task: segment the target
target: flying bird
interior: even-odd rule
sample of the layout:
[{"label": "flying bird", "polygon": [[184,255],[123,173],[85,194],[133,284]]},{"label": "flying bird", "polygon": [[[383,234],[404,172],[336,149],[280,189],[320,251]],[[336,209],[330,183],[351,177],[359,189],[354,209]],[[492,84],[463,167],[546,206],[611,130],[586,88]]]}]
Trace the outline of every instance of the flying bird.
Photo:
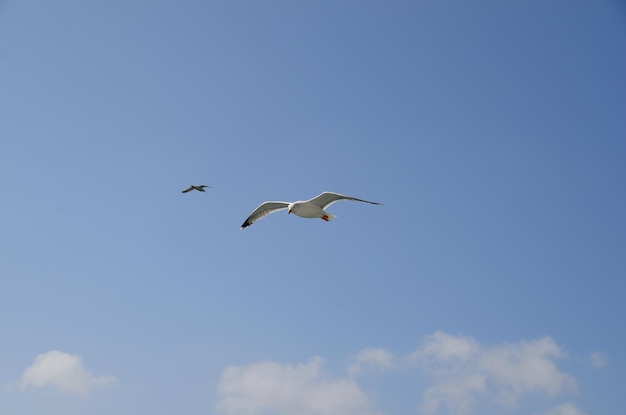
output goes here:
[{"label": "flying bird", "polygon": [[192,185],[186,189],[182,191],[182,193],[186,193],[192,191],[192,190],[196,190],[201,192],[205,192],[204,188],[208,187],[209,188],[213,188],[210,186],[204,185],[194,186],[196,185]]},{"label": "flying bird", "polygon": [[293,213],[298,216],[305,218],[319,218],[325,221],[329,221],[337,216],[325,212],[325,208],[340,200],[349,200],[378,205],[382,205],[381,203],[373,202],[332,192],[324,192],[314,198],[306,201],[285,202],[279,201],[267,201],[256,208],[244,222],[241,226],[241,229],[245,228],[257,221],[270,214],[280,210],[287,209],[289,214]]}]

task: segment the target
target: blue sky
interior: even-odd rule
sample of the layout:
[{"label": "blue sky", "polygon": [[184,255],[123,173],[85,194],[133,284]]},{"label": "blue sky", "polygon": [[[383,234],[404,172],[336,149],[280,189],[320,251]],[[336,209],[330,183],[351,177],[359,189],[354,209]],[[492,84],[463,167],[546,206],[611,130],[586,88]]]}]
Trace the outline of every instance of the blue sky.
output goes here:
[{"label": "blue sky", "polygon": [[[0,412],[8,414],[106,414],[317,415],[474,414],[591,415],[620,413],[625,404],[626,191],[626,5],[618,1],[219,1],[85,1],[0,2],[0,182],[3,193],[0,226]],[[306,199],[329,190],[385,204],[338,203],[327,209],[338,217],[329,223],[278,212],[241,231],[240,224],[262,201]],[[213,185],[206,193],[180,193],[190,184]]]}]

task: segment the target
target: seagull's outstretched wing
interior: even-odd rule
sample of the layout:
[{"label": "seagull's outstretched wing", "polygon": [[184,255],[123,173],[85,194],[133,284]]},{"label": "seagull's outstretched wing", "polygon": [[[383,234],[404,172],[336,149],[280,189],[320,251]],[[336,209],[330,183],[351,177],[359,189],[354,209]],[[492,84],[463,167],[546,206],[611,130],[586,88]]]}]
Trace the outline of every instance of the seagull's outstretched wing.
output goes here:
[{"label": "seagull's outstretched wing", "polygon": [[192,190],[194,190],[194,186],[191,186],[186,189],[182,191],[182,193],[186,193]]},{"label": "seagull's outstretched wing", "polygon": [[251,225],[256,221],[261,219],[266,216],[276,211],[288,208],[289,204],[288,202],[274,201],[267,201],[262,204],[254,210],[241,226],[241,230],[242,229]]},{"label": "seagull's outstretched wing", "polygon": [[361,199],[340,194],[331,192],[324,192],[308,201],[324,209],[334,203],[341,200],[349,200],[362,202],[372,204],[379,205],[383,205],[380,203],[374,202]]}]

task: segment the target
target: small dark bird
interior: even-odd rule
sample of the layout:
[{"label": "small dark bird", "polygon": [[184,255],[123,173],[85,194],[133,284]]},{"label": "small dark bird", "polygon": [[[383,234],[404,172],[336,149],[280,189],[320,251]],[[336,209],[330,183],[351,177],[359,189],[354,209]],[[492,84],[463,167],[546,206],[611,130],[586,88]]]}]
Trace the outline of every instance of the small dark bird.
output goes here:
[{"label": "small dark bird", "polygon": [[186,193],[192,191],[192,190],[196,190],[201,192],[205,192],[204,188],[208,187],[209,188],[213,188],[210,186],[204,185],[194,186],[196,185],[191,185],[190,187],[182,191],[182,193]]}]

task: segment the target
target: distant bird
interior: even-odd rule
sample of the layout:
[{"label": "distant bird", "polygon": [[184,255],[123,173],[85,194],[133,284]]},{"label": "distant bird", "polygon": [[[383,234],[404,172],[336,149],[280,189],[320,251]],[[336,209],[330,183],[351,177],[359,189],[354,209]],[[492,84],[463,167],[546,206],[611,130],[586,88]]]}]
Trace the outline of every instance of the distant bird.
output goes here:
[{"label": "distant bird", "polygon": [[349,200],[378,205],[382,204],[331,192],[324,192],[312,199],[305,201],[288,202],[276,201],[267,201],[256,208],[244,222],[241,226],[241,229],[248,227],[256,221],[274,212],[285,209],[288,209],[288,214],[293,213],[298,216],[305,218],[319,218],[325,221],[329,221],[337,216],[325,212],[324,209],[336,202],[342,200]]},{"label": "distant bird", "polygon": [[209,188],[213,188],[210,186],[204,185],[194,186],[196,185],[191,185],[190,187],[182,191],[182,193],[186,193],[192,191],[192,190],[196,190],[201,192],[205,192],[204,188],[208,187]]}]

